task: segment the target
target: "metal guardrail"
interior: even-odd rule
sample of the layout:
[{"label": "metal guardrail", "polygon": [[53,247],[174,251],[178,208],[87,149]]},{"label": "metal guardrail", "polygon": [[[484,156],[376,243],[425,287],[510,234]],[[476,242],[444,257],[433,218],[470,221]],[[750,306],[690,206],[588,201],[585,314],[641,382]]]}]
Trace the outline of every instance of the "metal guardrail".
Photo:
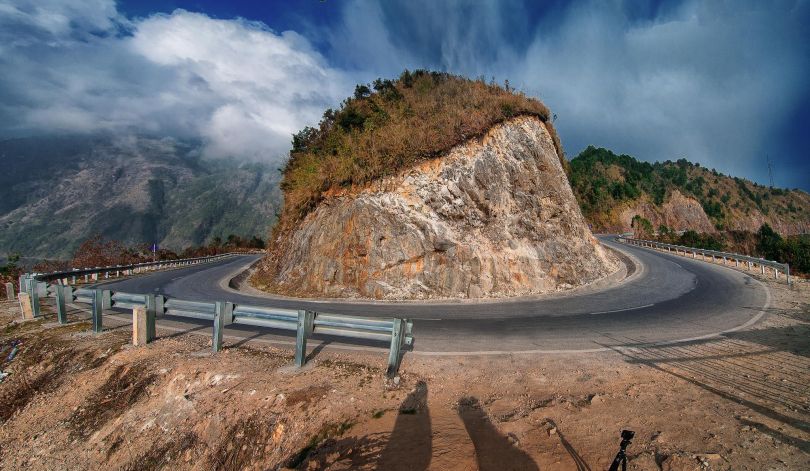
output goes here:
[{"label": "metal guardrail", "polygon": [[123,310],[145,309],[147,317],[147,339],[155,339],[155,322],[156,318],[181,317],[209,321],[213,323],[213,348],[215,352],[222,350],[224,327],[231,325],[249,325],[296,332],[295,364],[300,367],[306,363],[306,340],[313,335],[335,336],[353,339],[390,342],[387,375],[392,377],[398,370],[404,348],[413,345],[412,320],[400,318],[373,318],[350,316],[307,310],[297,310],[239,304],[221,301],[209,302],[168,298],[162,295],[129,293],[99,288],[79,288],[59,282],[50,283],[29,278],[27,282],[33,315],[40,316],[40,303],[42,298],[55,298],[58,321],[63,324],[67,323],[67,304],[85,304],[90,306],[93,332],[100,333],[103,329],[104,312],[112,309]]},{"label": "metal guardrail", "polygon": [[62,284],[76,284],[78,277],[84,277],[84,282],[97,281],[102,274],[104,279],[112,278],[168,268],[173,268],[211,262],[242,254],[241,252],[230,252],[225,254],[192,258],[139,263],[135,264],[87,268],[76,268],[68,270],[43,273],[25,274],[31,276],[38,281],[46,281],[62,280]]},{"label": "metal guardrail", "polygon": [[772,269],[774,274],[774,278],[778,279],[780,270],[785,273],[787,285],[791,284],[790,268],[788,264],[740,254],[703,249],[633,238],[622,235],[616,238],[617,241],[622,241],[629,244],[638,246],[664,250],[678,254],[690,255],[695,259],[699,254],[704,261],[709,256],[713,262],[716,259],[722,259],[725,266],[729,260],[735,262],[735,266],[739,268],[740,262],[745,262],[749,271],[755,266],[760,267],[762,275],[766,274],[765,268],[768,267]]}]

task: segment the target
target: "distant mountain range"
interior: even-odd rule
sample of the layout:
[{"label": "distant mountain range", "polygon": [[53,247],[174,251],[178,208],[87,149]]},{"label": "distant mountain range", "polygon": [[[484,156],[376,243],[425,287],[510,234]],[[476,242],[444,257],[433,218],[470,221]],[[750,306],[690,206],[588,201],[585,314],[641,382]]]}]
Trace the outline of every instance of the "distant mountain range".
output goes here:
[{"label": "distant mountain range", "polygon": [[631,230],[631,223],[635,215],[648,220],[656,232],[662,225],[675,230],[691,229],[700,232],[714,232],[720,230],[739,230],[755,232],[766,222],[784,236],[810,232],[810,195],[803,191],[768,187],[743,179],[726,175],[685,160],[650,163],[640,161],[628,155],[616,155],[608,149],[589,147],[569,162],[568,177],[584,215],[596,232],[623,232]]},{"label": "distant mountain range", "polygon": [[176,249],[203,243],[217,236],[225,238],[230,234],[248,237],[255,235],[266,239],[281,202],[278,170],[266,164],[220,159],[213,160],[201,158],[198,143],[143,137],[69,137],[25,138],[0,141],[0,254],[18,252],[26,256],[49,258],[68,258],[82,241],[95,234],[130,244],[155,243],[162,247]]},{"label": "distant mountain range", "polygon": [[[234,234],[245,237],[258,236],[266,239],[281,207],[280,174],[276,167],[263,163],[201,158],[199,143],[146,137],[67,137],[25,138],[0,141],[0,256],[16,252],[32,258],[69,258],[80,243],[95,233],[130,244],[151,243],[174,250]],[[810,195],[804,191],[772,188],[723,174],[683,160],[651,164],[591,146],[567,164],[568,177],[583,213],[595,232],[623,232],[631,230],[631,221],[635,215],[648,219],[656,230],[662,225],[675,230],[693,229],[703,233],[726,229],[756,231],[765,222],[784,235],[810,232]]]}]

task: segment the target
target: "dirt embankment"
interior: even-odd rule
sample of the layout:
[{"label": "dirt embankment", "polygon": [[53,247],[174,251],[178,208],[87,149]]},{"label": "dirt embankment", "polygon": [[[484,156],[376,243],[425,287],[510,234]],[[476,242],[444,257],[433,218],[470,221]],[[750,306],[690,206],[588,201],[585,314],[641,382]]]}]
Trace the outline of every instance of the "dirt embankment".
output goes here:
[{"label": "dirt embankment", "polygon": [[[257,345],[231,346],[216,356],[209,354],[208,335],[160,333],[160,339],[146,348],[129,347],[129,328],[116,328],[99,335],[88,334],[89,326],[72,313],[73,324],[61,328],[50,319],[16,324],[17,309],[11,302],[0,305],[2,355],[0,368],[9,374],[0,384],[0,469],[304,469],[569,470],[606,469],[617,449],[620,429],[635,429],[636,437],[628,450],[631,470],[782,470],[807,469],[810,460],[810,288],[806,282],[789,291],[784,284],[768,281],[774,300],[764,320],[751,329],[710,339],[668,346],[638,346],[624,351],[582,355],[529,355],[437,358],[407,354],[398,383],[384,380],[384,354],[317,352],[307,368],[294,372],[291,352]],[[6,363],[12,342],[19,346],[15,357]]]},{"label": "dirt embankment", "polygon": [[569,289],[601,278],[618,269],[617,261],[600,246],[589,230],[567,181],[552,138],[542,121],[534,117],[520,117],[494,127],[481,140],[475,139],[452,149],[447,155],[419,164],[392,177],[384,178],[361,190],[331,192],[283,241],[278,260],[272,258],[254,278],[256,285],[283,294],[388,299],[473,298],[530,295]]}]

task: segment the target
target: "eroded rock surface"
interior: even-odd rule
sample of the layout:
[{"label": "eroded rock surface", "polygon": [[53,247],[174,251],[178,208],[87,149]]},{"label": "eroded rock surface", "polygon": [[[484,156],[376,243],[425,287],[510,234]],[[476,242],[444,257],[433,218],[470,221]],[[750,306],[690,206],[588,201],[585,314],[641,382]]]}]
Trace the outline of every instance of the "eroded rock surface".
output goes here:
[{"label": "eroded rock surface", "polygon": [[616,271],[618,263],[592,236],[577,204],[544,124],[536,118],[524,117],[496,126],[484,137],[453,149],[449,154],[377,182],[364,189],[332,193],[301,222],[281,254],[273,278],[273,289],[287,294],[338,297],[366,297],[382,299],[469,298],[509,296],[545,293],[589,283]]}]

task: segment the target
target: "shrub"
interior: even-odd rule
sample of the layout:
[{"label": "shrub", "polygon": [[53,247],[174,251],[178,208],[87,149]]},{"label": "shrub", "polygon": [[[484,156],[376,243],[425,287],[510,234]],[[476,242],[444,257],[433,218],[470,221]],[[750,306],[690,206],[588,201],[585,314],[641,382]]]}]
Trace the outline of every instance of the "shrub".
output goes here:
[{"label": "shrub", "polygon": [[293,136],[290,157],[284,169],[281,187],[284,192],[284,208],[274,232],[276,236],[286,231],[317,205],[325,191],[337,187],[364,184],[413,165],[422,160],[436,157],[468,139],[482,135],[494,125],[512,117],[526,115],[535,116],[544,122],[554,141],[560,160],[564,162],[559,140],[550,121],[550,112],[540,101],[481,80],[475,81],[445,73],[418,70],[406,71],[396,80],[378,79],[373,82],[373,92],[367,85],[358,85],[353,96],[345,100],[337,111],[327,110],[317,128],[305,128]]}]

